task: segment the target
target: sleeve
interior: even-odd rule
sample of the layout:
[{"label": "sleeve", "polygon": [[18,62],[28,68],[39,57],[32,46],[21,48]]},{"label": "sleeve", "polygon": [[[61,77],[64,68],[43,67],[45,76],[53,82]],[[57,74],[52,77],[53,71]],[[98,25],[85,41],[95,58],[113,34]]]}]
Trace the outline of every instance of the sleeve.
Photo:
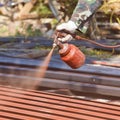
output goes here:
[{"label": "sleeve", "polygon": [[89,24],[89,20],[91,17],[95,12],[102,4],[103,0],[79,0],[75,8],[71,17],[71,19],[76,25],[78,29],[79,30],[84,33],[87,31]]}]

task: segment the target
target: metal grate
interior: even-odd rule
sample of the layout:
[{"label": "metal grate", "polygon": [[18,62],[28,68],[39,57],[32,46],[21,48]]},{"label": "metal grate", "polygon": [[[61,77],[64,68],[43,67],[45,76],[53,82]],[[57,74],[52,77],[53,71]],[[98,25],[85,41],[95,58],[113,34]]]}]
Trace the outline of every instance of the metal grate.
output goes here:
[{"label": "metal grate", "polygon": [[73,120],[77,119],[98,120],[108,120],[106,119],[120,120],[120,105],[115,105],[106,103],[94,102],[89,100],[77,99],[70,97],[62,95],[59,95],[52,93],[43,92],[31,90],[27,90],[10,87],[2,86],[0,86],[0,110],[1,108],[0,116],[0,120],[11,120],[9,119],[16,120],[38,120],[43,119],[47,120],[48,119],[53,120],[51,119],[60,120]]}]

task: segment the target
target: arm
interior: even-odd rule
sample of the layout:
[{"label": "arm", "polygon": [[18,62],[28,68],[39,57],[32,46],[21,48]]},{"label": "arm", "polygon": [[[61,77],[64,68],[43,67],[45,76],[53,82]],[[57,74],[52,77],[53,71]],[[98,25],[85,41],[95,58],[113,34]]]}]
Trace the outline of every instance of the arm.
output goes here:
[{"label": "arm", "polygon": [[[87,31],[89,23],[89,21],[92,16],[96,11],[102,4],[102,1],[104,0],[79,0],[74,10],[70,20],[67,22],[57,26],[57,30],[62,30],[64,29],[68,31],[73,33],[77,30],[82,31],[80,32],[85,33]],[[63,38],[60,38],[59,40],[64,42],[67,41],[72,40],[72,37],[69,35]]]},{"label": "arm", "polygon": [[102,1],[104,0],[79,0],[71,17],[71,21],[72,21],[76,24],[77,28],[78,29],[82,32],[85,33],[88,27],[88,22],[91,17],[102,4]]}]

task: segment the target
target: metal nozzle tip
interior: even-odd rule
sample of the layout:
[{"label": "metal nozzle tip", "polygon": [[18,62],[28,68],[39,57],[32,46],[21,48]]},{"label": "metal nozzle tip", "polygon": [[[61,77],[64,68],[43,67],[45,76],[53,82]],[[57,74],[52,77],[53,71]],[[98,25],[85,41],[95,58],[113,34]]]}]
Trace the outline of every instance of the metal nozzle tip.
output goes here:
[{"label": "metal nozzle tip", "polygon": [[58,45],[56,43],[53,43],[53,48],[54,48]]}]

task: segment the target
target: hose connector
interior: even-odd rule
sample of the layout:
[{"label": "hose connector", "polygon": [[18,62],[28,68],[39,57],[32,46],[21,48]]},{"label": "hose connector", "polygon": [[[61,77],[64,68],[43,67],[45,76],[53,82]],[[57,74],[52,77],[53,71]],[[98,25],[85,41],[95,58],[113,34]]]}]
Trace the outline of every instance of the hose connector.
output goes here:
[{"label": "hose connector", "polygon": [[58,40],[59,33],[57,33],[54,40],[53,47],[54,48],[58,46],[59,48],[63,48],[63,44]]}]

